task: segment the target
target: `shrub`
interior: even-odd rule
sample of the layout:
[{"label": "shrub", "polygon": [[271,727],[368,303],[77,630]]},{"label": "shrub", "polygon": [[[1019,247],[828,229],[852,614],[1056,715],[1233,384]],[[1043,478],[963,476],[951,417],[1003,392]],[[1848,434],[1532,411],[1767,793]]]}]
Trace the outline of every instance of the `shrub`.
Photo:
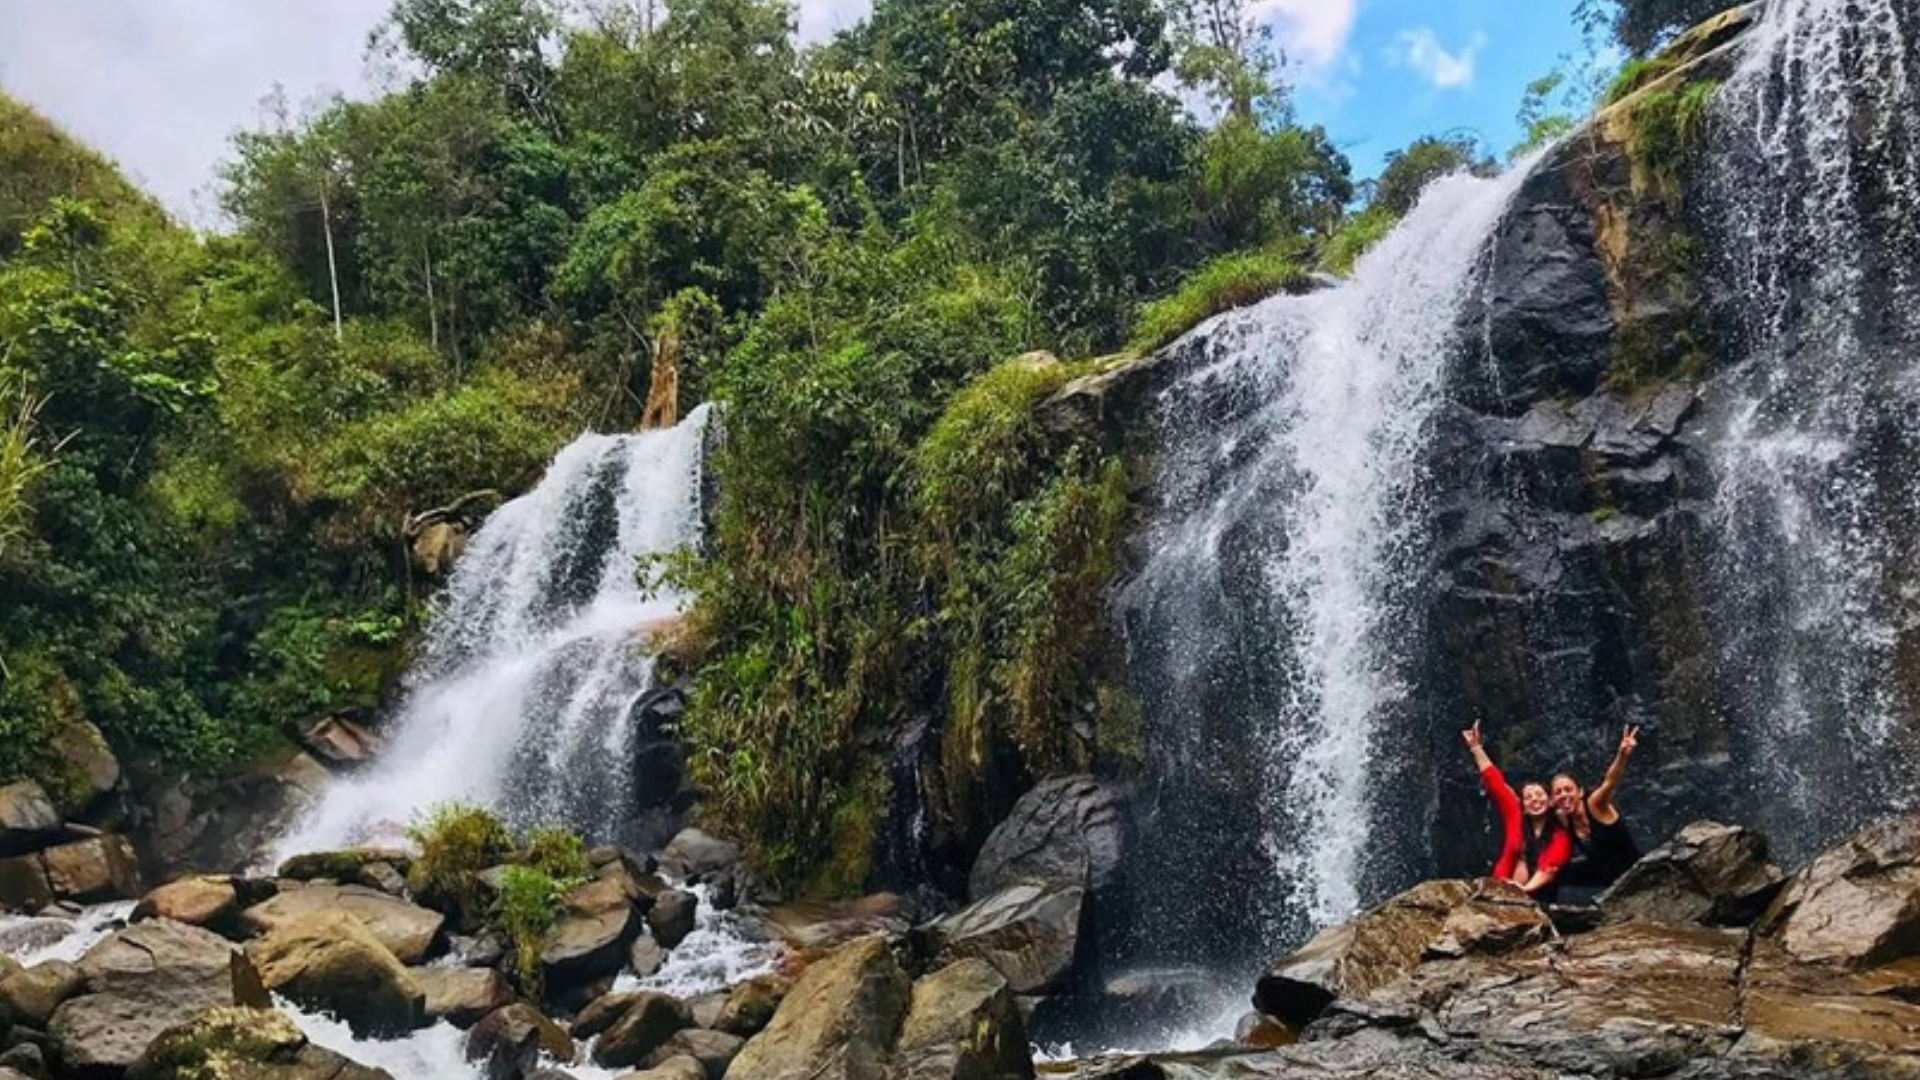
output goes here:
[{"label": "shrub", "polygon": [[1628,150],[1633,160],[1633,181],[1636,193],[1653,190],[1676,208],[1682,197],[1682,171],[1705,131],[1711,105],[1720,84],[1710,79],[1675,88],[1667,87],[1644,94],[1634,102],[1629,118]]},{"label": "shrub", "polygon": [[525,851],[524,864],[555,879],[584,879],[592,876],[592,866],[587,856],[584,841],[577,835],[563,828],[546,827],[535,829],[529,834]]},{"label": "shrub", "polygon": [[476,925],[486,909],[479,892],[478,873],[500,863],[512,850],[515,842],[506,828],[492,813],[474,805],[456,802],[436,805],[407,829],[407,834],[421,849],[411,868],[407,884],[424,903],[456,913],[466,926]]},{"label": "shrub", "polygon": [[1351,274],[1359,259],[1387,236],[1399,224],[1399,217],[1382,208],[1372,208],[1347,220],[1328,241],[1321,254],[1321,267],[1327,271],[1344,277]]},{"label": "shrub", "polygon": [[515,865],[504,869],[494,918],[514,948],[516,978],[523,995],[537,1002],[542,992],[540,957],[548,933],[559,916],[562,896],[578,883],[578,879],[560,879],[533,866]]},{"label": "shrub", "polygon": [[1259,301],[1284,290],[1302,286],[1307,274],[1291,259],[1278,254],[1255,252],[1225,256],[1201,268],[1172,294],[1142,307],[1130,347],[1142,352],[1152,351],[1168,344],[1214,315]]}]

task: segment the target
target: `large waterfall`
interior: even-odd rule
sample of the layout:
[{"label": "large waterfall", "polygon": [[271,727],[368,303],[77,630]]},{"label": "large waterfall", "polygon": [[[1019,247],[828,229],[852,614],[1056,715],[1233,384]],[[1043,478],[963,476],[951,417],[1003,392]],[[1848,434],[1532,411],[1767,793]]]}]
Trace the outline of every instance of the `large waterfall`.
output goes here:
[{"label": "large waterfall", "polygon": [[1894,809],[1911,810],[1920,796],[1920,487],[1909,470],[1920,460],[1920,96],[1920,9],[1906,0],[1798,0],[1773,4],[1716,103],[1715,171],[1705,186],[1738,309],[1736,362],[1713,390],[1711,456],[1716,479],[1714,540],[1720,672],[1742,736],[1736,743],[1761,794],[1747,815],[1799,856],[1836,833]]},{"label": "large waterfall", "polygon": [[[1263,939],[1274,942],[1352,913],[1367,895],[1366,880],[1413,854],[1377,845],[1374,789],[1396,755],[1392,718],[1404,699],[1425,514],[1425,453],[1453,354],[1457,315],[1495,226],[1526,172],[1524,165],[1495,180],[1458,176],[1433,184],[1409,220],[1358,265],[1351,281],[1307,296],[1277,298],[1219,320],[1188,341],[1187,371],[1159,402],[1165,454],[1145,546],[1153,556],[1119,601],[1154,741],[1159,785],[1146,840],[1160,849],[1142,861],[1184,883],[1172,904],[1219,903],[1206,921],[1222,954],[1243,945],[1249,904]],[[1196,926],[1187,947],[1209,932]]]},{"label": "large waterfall", "polygon": [[476,533],[441,602],[403,702],[385,729],[389,737],[382,758],[364,775],[335,783],[319,804],[278,846],[288,854],[394,837],[420,812],[437,803],[462,800],[489,806],[515,825],[562,824],[599,839],[621,839],[637,824],[631,707],[652,681],[653,663],[644,646],[646,635],[678,612],[683,598],[670,592],[645,593],[637,583],[638,558],[695,544],[701,532],[700,477],[708,408],[702,407],[672,430],[626,435],[587,434],[560,452],[536,489],[497,510]]}]

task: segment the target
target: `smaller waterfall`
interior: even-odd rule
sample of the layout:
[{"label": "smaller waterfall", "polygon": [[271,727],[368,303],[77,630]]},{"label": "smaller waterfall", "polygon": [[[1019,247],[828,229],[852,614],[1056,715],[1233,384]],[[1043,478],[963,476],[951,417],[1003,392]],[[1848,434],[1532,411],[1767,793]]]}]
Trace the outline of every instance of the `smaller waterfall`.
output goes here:
[{"label": "smaller waterfall", "polygon": [[704,405],[672,430],[623,435],[588,434],[562,450],[534,491],[503,506],[477,531],[440,604],[403,702],[386,727],[388,748],[368,773],[335,783],[318,805],[277,845],[280,855],[395,838],[423,809],[458,799],[488,806],[517,826],[561,824],[600,840],[619,839],[635,820],[631,706],[650,685],[654,661],[643,649],[646,632],[679,613],[684,598],[670,593],[644,595],[636,582],[637,559],[683,548],[699,541],[702,450],[708,413]]},{"label": "smaller waterfall", "polygon": [[1920,10],[1906,0],[1775,0],[1753,33],[1741,66],[1716,100],[1715,169],[1705,193],[1727,273],[1740,302],[1736,361],[1711,394],[1710,451],[1717,487],[1715,512],[1720,672],[1760,794],[1752,813],[1792,857],[1877,814],[1913,807],[1920,790],[1915,724],[1920,708],[1920,491],[1900,469],[1920,453],[1920,147]]},{"label": "smaller waterfall", "polygon": [[1417,828],[1387,838],[1375,832],[1383,765],[1400,759],[1386,734],[1403,702],[1417,627],[1411,600],[1420,583],[1426,513],[1423,462],[1459,338],[1460,311],[1499,219],[1531,167],[1524,165],[1493,181],[1458,175],[1433,184],[1413,214],[1357,267],[1352,281],[1308,296],[1276,298],[1216,321],[1188,340],[1190,368],[1161,402],[1166,449],[1145,544],[1150,560],[1119,600],[1145,703],[1161,786],[1147,838],[1159,880],[1146,891],[1186,906],[1205,896],[1223,906],[1207,917],[1214,952],[1247,961],[1352,913],[1369,897],[1369,875],[1401,873],[1378,858],[1380,841],[1402,846]]}]

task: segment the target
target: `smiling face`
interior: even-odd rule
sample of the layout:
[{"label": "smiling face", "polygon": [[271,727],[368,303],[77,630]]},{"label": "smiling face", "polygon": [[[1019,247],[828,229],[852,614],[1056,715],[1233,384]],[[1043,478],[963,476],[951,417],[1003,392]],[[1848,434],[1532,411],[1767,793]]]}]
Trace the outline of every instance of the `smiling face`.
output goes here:
[{"label": "smiling face", "polygon": [[1527,783],[1521,790],[1521,801],[1525,814],[1531,818],[1542,817],[1548,813],[1552,805],[1548,789],[1539,783]]},{"label": "smiling face", "polygon": [[1551,790],[1551,800],[1555,809],[1564,814],[1574,814],[1578,812],[1584,799],[1584,790],[1570,776],[1562,775],[1554,778]]}]

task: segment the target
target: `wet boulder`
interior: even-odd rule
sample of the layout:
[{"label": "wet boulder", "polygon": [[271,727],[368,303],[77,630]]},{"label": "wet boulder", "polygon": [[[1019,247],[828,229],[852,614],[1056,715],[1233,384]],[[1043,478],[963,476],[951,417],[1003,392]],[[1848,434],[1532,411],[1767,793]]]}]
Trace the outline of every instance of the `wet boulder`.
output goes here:
[{"label": "wet boulder", "polygon": [[152,1043],[129,1072],[129,1080],[209,1080],[214,1077],[238,1080],[394,1080],[386,1071],[361,1066],[332,1051],[313,1045],[286,1014],[270,1009],[224,1008],[211,1010],[182,1025],[165,1032]]},{"label": "wet boulder", "polygon": [[681,890],[667,890],[658,895],[646,916],[646,924],[655,940],[662,948],[670,950],[676,947],[692,933],[697,924],[698,898],[695,894]]},{"label": "wet boulder", "polygon": [[636,1066],[646,1061],[677,1032],[693,1026],[694,1022],[691,1012],[685,1004],[672,996],[652,991],[635,992],[625,1003],[618,1016],[599,1035],[593,1046],[593,1058],[596,1064],[611,1068]]},{"label": "wet boulder", "polygon": [[659,865],[668,873],[685,880],[694,881],[709,875],[732,870],[740,862],[741,854],[739,847],[695,828],[687,828],[676,834],[661,852]]},{"label": "wet boulder", "polygon": [[978,959],[959,961],[915,982],[894,1058],[894,1080],[966,1080],[1033,1076],[1033,1063],[1020,1012],[1007,980],[988,964]]},{"label": "wet boulder", "polygon": [[121,766],[100,730],[87,720],[74,720],[64,725],[53,739],[52,749],[61,762],[63,774],[67,782],[57,799],[57,808],[68,817],[82,814],[118,785],[122,776]]},{"label": "wet boulder", "polygon": [[40,853],[52,891],[60,898],[83,903],[138,897],[141,893],[141,882],[137,855],[128,841],[121,836],[106,834],[49,848]]},{"label": "wet boulder", "polygon": [[701,1066],[706,1080],[723,1080],[731,1063],[744,1045],[745,1039],[727,1033],[690,1027],[675,1033],[647,1059],[648,1068],[660,1068],[678,1060],[691,1058]]},{"label": "wet boulder", "polygon": [[1259,981],[1254,999],[1261,1011],[1297,1028],[1311,1021],[1337,999],[1360,997],[1409,973],[1428,956],[1495,955],[1546,939],[1552,932],[1546,915],[1519,890],[1495,881],[1429,881],[1348,922],[1322,931],[1297,951],[1275,963]]},{"label": "wet boulder", "polygon": [[45,865],[36,854],[0,858],[0,911],[31,913],[39,912],[55,903],[55,897],[47,876]]},{"label": "wet boulder", "polygon": [[1600,906],[1611,916],[1641,918],[1659,922],[1735,926],[1749,925],[1781,889],[1787,876],[1769,860],[1767,838],[1752,830],[1703,820],[1686,826],[1668,843],[1645,856],[1600,897]]},{"label": "wet boulder", "polygon": [[858,940],[810,966],[787,995],[767,1028],[746,1043],[728,1071],[728,1080],[885,1080],[890,1056],[908,1007],[912,985],[882,936]]},{"label": "wet boulder", "polygon": [[698,1060],[690,1056],[681,1055],[670,1059],[658,1065],[636,1072],[627,1074],[619,1080],[708,1080],[707,1070]]},{"label": "wet boulder", "polygon": [[1873,824],[1821,855],[1791,879],[1756,925],[1757,932],[1801,961],[1863,967],[1920,953],[1920,817],[1901,817]]},{"label": "wet boulder", "polygon": [[976,902],[1015,884],[1034,883],[1064,888],[1083,887],[1098,895],[1117,882],[1125,849],[1124,815],[1119,794],[1090,776],[1067,776],[1044,781],[1019,799],[1006,819],[989,836],[975,862],[969,880],[969,897]]},{"label": "wet boulder", "polygon": [[8,856],[38,850],[59,832],[63,821],[53,802],[39,785],[28,779],[0,787],[0,856]]},{"label": "wet boulder", "polygon": [[265,935],[317,913],[338,912],[358,920],[401,964],[419,964],[431,954],[445,924],[445,915],[363,886],[316,883],[284,888],[270,900],[244,910],[240,921],[252,934]]},{"label": "wet boulder", "polygon": [[1017,994],[1038,994],[1062,985],[1073,968],[1080,940],[1085,892],[1082,888],[1054,888],[1032,883],[1011,886],[923,929],[938,965],[971,958],[983,959],[1003,975]]},{"label": "wet boulder", "polygon": [[160,918],[200,927],[224,928],[233,922],[239,911],[239,893],[231,879],[223,876],[196,876],[181,879],[149,892],[134,909],[130,919],[136,922]]},{"label": "wet boulder", "polygon": [[791,989],[792,981],[778,974],[765,974],[739,984],[728,993],[711,1026],[718,1030],[745,1037],[751,1037],[766,1027]]},{"label": "wet boulder", "polygon": [[386,863],[404,875],[412,861],[405,852],[375,848],[352,848],[339,850],[306,853],[290,857],[281,863],[276,876],[288,880],[306,882],[322,880],[344,883],[355,881],[363,868],[375,863]]},{"label": "wet boulder", "polygon": [[406,1034],[427,1023],[425,993],[391,951],[357,918],[343,911],[317,911],[284,921],[248,946],[248,953],[266,988],[306,1007],[337,1015],[360,1037],[392,1038]]},{"label": "wet boulder", "polygon": [[512,1003],[515,995],[497,970],[481,968],[441,967],[409,968],[409,974],[423,993],[425,1012],[430,1021],[444,1020],[458,1027],[469,1028],[491,1013]]},{"label": "wet boulder", "polygon": [[47,1025],[63,1073],[84,1077],[123,1075],[159,1035],[206,1010],[237,1004],[233,976],[236,947],[209,931],[158,918],[131,926],[96,943],[79,962],[85,991],[59,1004]]},{"label": "wet boulder", "polygon": [[0,980],[0,1019],[8,1024],[44,1029],[58,1005],[82,991],[85,981],[80,969],[71,963],[54,960],[17,970]]},{"label": "wet boulder", "polygon": [[619,880],[603,878],[585,883],[568,892],[561,900],[561,914],[548,934],[540,954],[540,963],[548,986],[558,988],[575,986],[619,971],[627,962],[629,946],[643,929],[642,917]]},{"label": "wet boulder", "polygon": [[464,1045],[464,1057],[470,1062],[487,1063],[490,1076],[502,1063],[530,1061],[543,1054],[565,1064],[572,1064],[577,1058],[577,1048],[565,1030],[527,1003],[521,1002],[501,1008],[489,1014],[470,1030]]}]

